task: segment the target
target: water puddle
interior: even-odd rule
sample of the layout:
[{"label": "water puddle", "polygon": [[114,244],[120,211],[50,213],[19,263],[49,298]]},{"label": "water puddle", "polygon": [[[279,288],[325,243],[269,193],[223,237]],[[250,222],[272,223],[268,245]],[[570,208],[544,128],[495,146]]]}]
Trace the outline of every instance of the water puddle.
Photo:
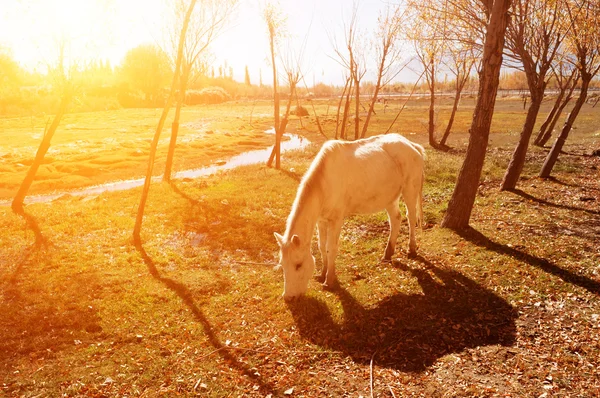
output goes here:
[{"label": "water puddle", "polygon": [[[271,146],[265,149],[248,151],[232,157],[225,161],[205,167],[180,171],[174,174],[173,179],[194,178],[212,175],[220,171],[227,170],[242,166],[262,163],[267,161],[273,147]],[[50,202],[65,195],[76,196],[87,196],[98,195],[105,192],[119,191],[126,190],[138,187],[144,184],[144,178],[119,181],[93,186],[77,190],[45,195],[27,196],[24,201],[25,204],[40,203]],[[292,134],[283,134],[289,139],[281,142],[281,152],[298,149],[302,149],[309,145],[310,141],[302,137]],[[0,206],[10,206],[12,199],[10,200],[0,200]],[[161,181],[162,176],[157,176],[152,178],[152,182],[156,182]],[[272,133],[272,129],[265,132]]]}]

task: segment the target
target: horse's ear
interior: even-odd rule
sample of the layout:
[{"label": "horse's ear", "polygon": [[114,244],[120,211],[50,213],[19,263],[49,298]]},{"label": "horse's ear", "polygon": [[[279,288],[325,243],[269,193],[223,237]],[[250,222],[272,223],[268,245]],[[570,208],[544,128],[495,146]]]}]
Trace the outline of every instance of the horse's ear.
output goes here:
[{"label": "horse's ear", "polygon": [[296,246],[300,246],[300,237],[299,239],[298,235],[293,235],[291,239],[291,242]]},{"label": "horse's ear", "polygon": [[283,236],[279,234],[276,232],[274,232],[274,236],[277,241],[277,242],[280,247],[282,247],[284,243]]}]

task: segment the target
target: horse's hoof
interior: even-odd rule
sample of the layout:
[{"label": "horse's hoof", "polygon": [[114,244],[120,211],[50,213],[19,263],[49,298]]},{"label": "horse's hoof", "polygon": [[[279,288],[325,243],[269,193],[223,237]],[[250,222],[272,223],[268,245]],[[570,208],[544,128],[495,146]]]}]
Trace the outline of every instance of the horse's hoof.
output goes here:
[{"label": "horse's hoof", "polygon": [[417,251],[415,250],[409,250],[408,254],[408,258],[416,258],[417,256]]},{"label": "horse's hoof", "polygon": [[326,276],[324,275],[317,275],[319,276],[315,276],[315,280],[321,283],[324,283],[326,279]]},{"label": "horse's hoof", "polygon": [[391,263],[392,261],[392,257],[390,256],[388,257],[387,256],[383,257],[380,261],[383,263]]},{"label": "horse's hoof", "polygon": [[322,285],[324,290],[327,291],[334,291],[338,289],[340,285],[339,284],[337,280],[336,280],[332,282],[324,282]]}]

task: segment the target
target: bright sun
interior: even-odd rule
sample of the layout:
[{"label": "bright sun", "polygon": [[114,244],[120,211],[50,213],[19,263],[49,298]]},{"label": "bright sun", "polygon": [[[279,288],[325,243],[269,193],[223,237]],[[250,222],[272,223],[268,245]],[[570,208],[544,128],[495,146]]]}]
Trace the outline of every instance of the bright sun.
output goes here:
[{"label": "bright sun", "polygon": [[33,68],[55,62],[57,58],[59,43],[65,43],[65,54],[69,61],[83,62],[93,59],[108,59],[114,63],[118,63],[127,50],[143,42],[154,41],[150,32],[156,28],[164,2],[160,0],[31,0],[24,2],[8,0],[7,4],[2,4],[0,30],[0,44],[11,48],[15,58],[27,68]]}]

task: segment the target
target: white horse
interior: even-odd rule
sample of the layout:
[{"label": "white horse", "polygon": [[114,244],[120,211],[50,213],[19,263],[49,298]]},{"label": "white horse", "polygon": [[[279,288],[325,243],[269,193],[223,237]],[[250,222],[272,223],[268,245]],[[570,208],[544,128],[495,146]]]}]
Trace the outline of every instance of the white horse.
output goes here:
[{"label": "white horse", "polygon": [[323,264],[321,279],[326,287],[336,286],[335,261],[338,250],[338,242],[344,218],[352,214],[371,213],[386,209],[389,219],[390,233],[384,257],[388,262],[394,253],[401,220],[398,198],[403,197],[407,210],[409,233],[409,254],[416,253],[415,227],[422,222],[422,189],[424,178],[424,164],[425,152],[423,147],[398,134],[387,134],[351,142],[339,141],[329,141],[324,144],[302,179],[290,214],[288,218],[284,235],[274,234],[280,248],[280,264],[284,273],[284,298],[290,299],[305,293],[315,268],[315,261],[310,249],[312,237],[316,224],[318,228],[318,242]]}]

